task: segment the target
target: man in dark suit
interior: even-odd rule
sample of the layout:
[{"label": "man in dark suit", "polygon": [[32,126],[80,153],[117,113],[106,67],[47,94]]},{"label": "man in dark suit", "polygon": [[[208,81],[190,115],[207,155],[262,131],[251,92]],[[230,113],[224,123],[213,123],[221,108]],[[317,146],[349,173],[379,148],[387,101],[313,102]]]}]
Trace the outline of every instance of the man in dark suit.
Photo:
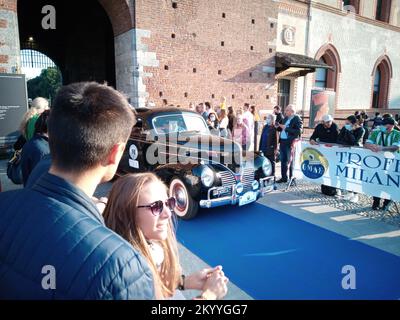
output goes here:
[{"label": "man in dark suit", "polygon": [[280,183],[284,183],[288,182],[288,168],[289,170],[289,178],[291,178],[293,174],[293,162],[292,157],[294,145],[294,141],[300,138],[302,132],[303,126],[300,116],[296,115],[295,107],[292,105],[288,105],[285,109],[285,117],[282,122],[277,128],[278,131],[280,131],[280,145],[281,167],[281,179],[276,182]]},{"label": "man in dark suit", "polygon": [[275,117],[276,115],[276,120],[274,121],[278,124],[281,124],[283,120],[283,116],[281,111],[281,107],[278,105],[276,105],[273,110]]},{"label": "man in dark suit", "polygon": [[275,176],[275,166],[278,143],[278,138],[277,131],[275,125],[276,118],[274,114],[267,114],[265,124],[263,128],[260,140],[259,150],[263,152],[264,156],[271,162],[272,170],[272,175]]}]

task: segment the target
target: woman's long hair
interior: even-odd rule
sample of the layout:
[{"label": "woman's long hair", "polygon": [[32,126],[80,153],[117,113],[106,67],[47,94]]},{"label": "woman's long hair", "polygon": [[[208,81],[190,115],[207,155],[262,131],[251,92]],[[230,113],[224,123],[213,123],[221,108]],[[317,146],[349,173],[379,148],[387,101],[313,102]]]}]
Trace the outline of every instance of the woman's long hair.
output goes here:
[{"label": "woman's long hair", "polygon": [[175,224],[174,215],[171,216],[168,226],[168,234],[166,240],[156,242],[164,249],[164,260],[159,270],[152,258],[148,242],[143,233],[136,223],[136,217],[140,194],[144,190],[145,186],[151,183],[159,183],[164,184],[154,173],[141,173],[139,174],[129,174],[118,179],[114,184],[110,193],[108,202],[104,212],[104,217],[107,227],[111,229],[121,236],[133,246],[140,251],[147,261],[152,271],[155,286],[156,298],[160,299],[170,297],[174,294],[180,281],[181,271],[178,254],[177,243],[175,233]]},{"label": "woman's long hair", "polygon": [[28,122],[33,116],[37,114],[41,114],[41,113],[49,108],[49,104],[47,99],[40,97],[36,97],[32,102],[32,104],[29,110],[25,113],[20,125],[20,133],[26,137],[26,127]]}]

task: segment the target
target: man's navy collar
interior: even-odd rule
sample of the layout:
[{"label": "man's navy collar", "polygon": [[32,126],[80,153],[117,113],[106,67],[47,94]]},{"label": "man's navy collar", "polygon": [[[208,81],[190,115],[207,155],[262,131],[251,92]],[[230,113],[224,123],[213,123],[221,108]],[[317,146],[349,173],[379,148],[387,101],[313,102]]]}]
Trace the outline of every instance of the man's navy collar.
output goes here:
[{"label": "man's navy collar", "polygon": [[71,183],[66,180],[54,175],[49,173],[45,173],[40,177],[36,183],[31,189],[41,193],[45,195],[56,199],[62,202],[75,208],[81,205],[82,209],[82,213],[88,214],[102,224],[104,224],[104,220],[93,201],[81,190]]}]

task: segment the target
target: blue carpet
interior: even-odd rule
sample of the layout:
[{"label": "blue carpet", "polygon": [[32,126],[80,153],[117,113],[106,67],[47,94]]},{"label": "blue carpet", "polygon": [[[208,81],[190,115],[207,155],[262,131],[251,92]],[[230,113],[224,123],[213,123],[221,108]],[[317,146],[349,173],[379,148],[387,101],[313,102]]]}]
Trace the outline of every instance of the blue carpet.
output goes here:
[{"label": "blue carpet", "polygon": [[[400,258],[365,244],[352,240],[260,204],[256,203],[243,207],[224,207],[201,211],[193,221],[179,221],[178,230],[178,240],[191,251],[212,266],[221,264],[230,280],[255,299],[400,299]],[[346,265],[353,265],[356,270],[356,290],[344,290],[341,285],[344,275],[341,268]]]}]

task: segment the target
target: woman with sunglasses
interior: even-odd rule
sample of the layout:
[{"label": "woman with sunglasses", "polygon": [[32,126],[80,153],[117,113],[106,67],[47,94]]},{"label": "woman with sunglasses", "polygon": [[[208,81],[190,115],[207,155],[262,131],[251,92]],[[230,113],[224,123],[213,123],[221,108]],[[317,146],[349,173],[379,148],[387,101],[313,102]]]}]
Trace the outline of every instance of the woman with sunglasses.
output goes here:
[{"label": "woman with sunglasses", "polygon": [[227,294],[227,279],[224,274],[221,266],[202,270],[186,277],[182,274],[182,270],[179,261],[177,245],[174,226],[176,221],[173,212],[175,205],[175,198],[168,198],[167,187],[154,173],[142,173],[126,175],[115,182],[112,188],[104,213],[105,222],[108,227],[113,230],[138,249],[146,259],[152,271],[155,285],[155,295],[158,299],[183,298],[176,289],[183,290],[187,289],[203,291],[198,299],[220,299]]}]

